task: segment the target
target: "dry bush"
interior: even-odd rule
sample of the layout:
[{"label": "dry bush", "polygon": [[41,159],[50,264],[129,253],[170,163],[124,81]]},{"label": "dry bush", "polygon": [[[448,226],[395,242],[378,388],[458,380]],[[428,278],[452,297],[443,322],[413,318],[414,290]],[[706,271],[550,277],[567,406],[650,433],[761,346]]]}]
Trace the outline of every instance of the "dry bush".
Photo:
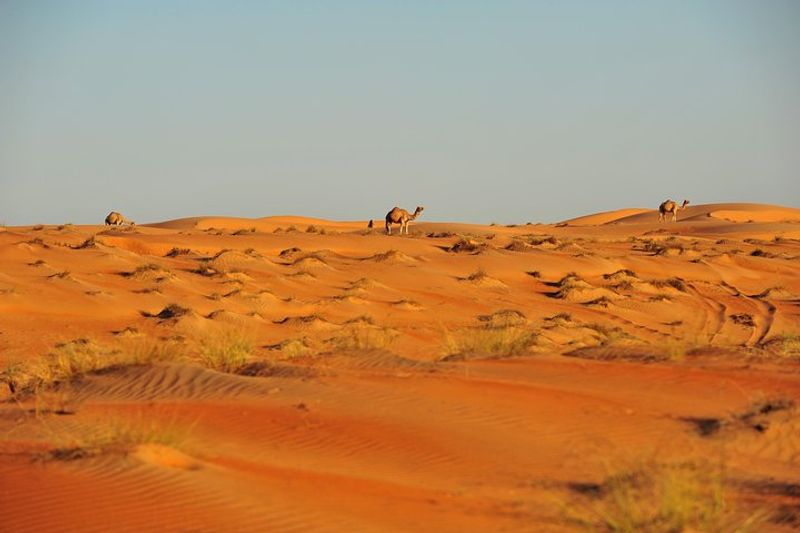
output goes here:
[{"label": "dry bush", "polygon": [[182,306],[178,304],[173,303],[164,307],[162,310],[155,314],[146,312],[142,312],[142,315],[148,318],[157,318],[164,320],[179,318],[187,315],[191,313],[191,309]]},{"label": "dry bush", "polygon": [[483,322],[486,327],[495,329],[521,326],[525,325],[529,322],[523,312],[513,309],[503,309],[487,315],[481,315],[477,317],[479,322]]},{"label": "dry bush", "polygon": [[274,351],[279,351],[282,356],[289,359],[297,357],[312,355],[316,352],[310,340],[306,337],[286,339],[279,343],[264,347]]},{"label": "dry bush", "polygon": [[670,287],[677,290],[681,292],[687,292],[688,290],[686,283],[680,278],[675,277],[661,280],[657,279],[651,280],[648,282],[657,288],[661,288]]},{"label": "dry bush", "polygon": [[397,331],[390,328],[361,323],[351,323],[345,325],[336,336],[328,340],[328,342],[334,351],[357,351],[380,350],[387,350],[396,339],[398,335]]},{"label": "dry bush", "polygon": [[531,329],[517,326],[505,326],[493,327],[490,322],[486,325],[455,330],[444,329],[444,354],[441,359],[445,361],[454,361],[472,358],[486,357],[493,358],[508,357],[526,354],[536,343],[539,335]]},{"label": "dry bush", "polygon": [[309,225],[306,230],[306,233],[325,235],[327,234],[327,230],[323,227],[319,227],[314,225]]},{"label": "dry bush", "polygon": [[452,253],[460,253],[477,254],[483,252],[487,248],[486,244],[462,237],[455,243],[446,250]]},{"label": "dry bush", "polygon": [[139,281],[149,281],[162,282],[174,276],[169,270],[155,263],[149,263],[147,264],[141,265],[132,271],[128,272],[120,272],[121,276]]},{"label": "dry bush", "polygon": [[800,360],[800,335],[796,334],[782,334],[771,338],[763,344],[763,347],[772,353],[782,358]]},{"label": "dry bush", "polygon": [[238,373],[251,361],[255,347],[253,337],[245,331],[237,329],[224,329],[206,333],[197,339],[199,361],[206,367],[220,372],[231,373]]},{"label": "dry bush", "polygon": [[188,248],[173,247],[172,249],[165,254],[165,257],[176,257],[182,255],[187,255],[193,252]]},{"label": "dry bush", "polygon": [[582,529],[637,533],[642,531],[655,532],[707,531],[757,531],[769,514],[763,510],[749,510],[740,508],[730,494],[730,485],[724,463],[714,464],[704,460],[676,463],[664,463],[651,460],[628,463],[616,469],[606,468],[610,471],[601,483],[574,483],[569,486],[577,495],[564,509],[566,520]]},{"label": "dry bush", "polygon": [[255,233],[257,228],[253,227],[249,227],[251,228],[243,228],[236,231],[232,233],[232,235],[237,236],[245,235]]}]

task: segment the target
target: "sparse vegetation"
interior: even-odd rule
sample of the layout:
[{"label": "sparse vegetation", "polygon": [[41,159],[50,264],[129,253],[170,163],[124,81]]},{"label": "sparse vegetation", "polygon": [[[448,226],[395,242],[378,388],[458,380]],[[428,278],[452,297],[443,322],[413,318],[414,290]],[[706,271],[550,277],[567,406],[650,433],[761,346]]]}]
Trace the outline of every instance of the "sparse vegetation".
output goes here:
[{"label": "sparse vegetation", "polygon": [[156,314],[152,314],[147,312],[142,312],[142,315],[149,318],[157,318],[164,320],[179,318],[189,314],[191,310],[178,304],[173,303],[168,305]]},{"label": "sparse vegetation", "polygon": [[522,355],[528,352],[537,342],[538,334],[534,331],[526,327],[497,324],[490,320],[482,326],[465,328],[454,330],[444,329],[444,350],[443,361],[452,361],[478,357],[486,357],[495,358]]},{"label": "sparse vegetation", "polygon": [[198,339],[198,359],[206,367],[220,372],[231,373],[237,373],[249,363],[253,355],[255,345],[251,335],[239,329],[228,329],[211,332]]},{"label": "sparse vegetation", "polygon": [[181,424],[174,420],[163,422],[154,417],[141,413],[136,417],[107,416],[97,420],[90,427],[79,430],[69,430],[64,426],[56,428],[52,425],[47,426],[48,438],[55,446],[40,455],[39,459],[45,461],[69,461],[105,455],[126,455],[133,452],[139,445],[154,444],[178,449],[184,446],[190,435],[191,426]]},{"label": "sparse vegetation", "polygon": [[336,336],[327,341],[335,351],[351,351],[384,350],[388,349],[398,336],[397,332],[390,328],[377,326],[370,324],[356,322],[352,322],[345,325]]},{"label": "sparse vegetation", "polygon": [[648,460],[626,465],[609,473],[601,483],[573,483],[569,485],[576,496],[564,509],[568,521],[584,529],[622,532],[737,531],[754,531],[767,518],[764,512],[750,512],[738,508],[729,494],[729,483],[725,466],[704,461],[669,463]]},{"label": "sparse vegetation", "polygon": [[192,253],[192,249],[187,248],[174,247],[166,253],[164,257],[176,257],[182,255],[187,255]]},{"label": "sparse vegetation", "polygon": [[460,253],[477,254],[483,252],[487,248],[486,244],[462,237],[455,243],[446,250],[453,253]]},{"label": "sparse vegetation", "polygon": [[232,235],[237,236],[245,235],[255,233],[257,228],[253,227],[249,227],[251,228],[242,228],[232,233]]}]

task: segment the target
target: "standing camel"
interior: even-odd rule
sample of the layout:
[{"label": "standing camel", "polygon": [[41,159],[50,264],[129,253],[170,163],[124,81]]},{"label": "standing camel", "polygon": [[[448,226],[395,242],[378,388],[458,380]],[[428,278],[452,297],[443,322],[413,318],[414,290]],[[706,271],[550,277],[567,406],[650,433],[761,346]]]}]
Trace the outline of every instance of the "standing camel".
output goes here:
[{"label": "standing camel", "polygon": [[671,213],[673,222],[677,222],[677,214],[679,210],[685,209],[689,202],[688,200],[684,200],[680,206],[675,202],[669,199],[660,204],[659,209],[659,222],[666,221],[666,216]]},{"label": "standing camel", "polygon": [[408,223],[418,217],[424,209],[424,207],[417,206],[413,214],[410,214],[408,211],[395,206],[385,217],[385,225],[387,234],[391,236],[391,224],[400,224],[400,235],[403,234],[404,227],[406,235],[408,235]]},{"label": "standing camel", "polygon": [[105,220],[105,225],[112,225],[121,226],[127,224],[133,226],[136,224],[132,221],[123,216],[120,212],[112,211],[107,216]]}]

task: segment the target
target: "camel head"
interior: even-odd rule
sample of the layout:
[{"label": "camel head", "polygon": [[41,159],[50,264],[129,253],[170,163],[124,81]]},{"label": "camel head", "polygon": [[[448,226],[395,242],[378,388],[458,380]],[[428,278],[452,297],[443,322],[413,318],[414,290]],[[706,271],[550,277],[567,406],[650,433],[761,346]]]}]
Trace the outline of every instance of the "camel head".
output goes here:
[{"label": "camel head", "polygon": [[680,208],[683,209],[690,203],[688,200],[684,199],[684,200]]},{"label": "camel head", "polygon": [[416,217],[420,214],[421,214],[425,207],[417,206],[414,212],[414,217]]}]

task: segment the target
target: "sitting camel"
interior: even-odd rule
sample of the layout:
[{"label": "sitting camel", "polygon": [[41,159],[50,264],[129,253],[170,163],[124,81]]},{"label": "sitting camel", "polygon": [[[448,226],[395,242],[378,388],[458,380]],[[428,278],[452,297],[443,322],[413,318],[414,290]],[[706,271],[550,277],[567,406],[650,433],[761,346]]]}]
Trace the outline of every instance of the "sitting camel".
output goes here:
[{"label": "sitting camel", "polygon": [[425,208],[418,206],[412,215],[408,211],[395,206],[385,217],[385,225],[387,234],[391,236],[391,224],[400,224],[400,235],[403,235],[403,230],[405,227],[405,232],[408,236],[408,223],[418,217]]},{"label": "sitting camel", "polygon": [[135,222],[128,219],[118,212],[112,210],[107,216],[105,220],[105,225],[112,225],[121,226],[127,224],[133,226],[135,225]]},{"label": "sitting camel", "polygon": [[660,204],[659,209],[659,221],[665,221],[667,214],[671,213],[673,222],[677,222],[677,212],[682,209],[685,209],[689,202],[688,200],[684,200],[680,206],[675,202],[669,199]]}]

